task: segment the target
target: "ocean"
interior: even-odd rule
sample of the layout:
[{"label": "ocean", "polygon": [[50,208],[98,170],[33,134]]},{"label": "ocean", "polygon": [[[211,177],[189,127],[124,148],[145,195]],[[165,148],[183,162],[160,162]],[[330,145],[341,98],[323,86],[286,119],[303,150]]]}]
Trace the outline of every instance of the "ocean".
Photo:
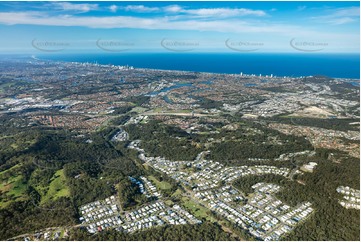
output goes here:
[{"label": "ocean", "polygon": [[88,62],[101,64],[128,65],[138,68],[145,68],[169,70],[176,70],[219,73],[236,74],[242,73],[247,74],[283,76],[297,77],[302,76],[319,75],[323,75],[336,78],[349,78],[360,79],[360,58],[359,54],[318,54],[312,53],[299,54],[251,53],[199,53],[113,53],[85,54],[80,54],[35,55],[37,58],[50,60],[82,62]]}]

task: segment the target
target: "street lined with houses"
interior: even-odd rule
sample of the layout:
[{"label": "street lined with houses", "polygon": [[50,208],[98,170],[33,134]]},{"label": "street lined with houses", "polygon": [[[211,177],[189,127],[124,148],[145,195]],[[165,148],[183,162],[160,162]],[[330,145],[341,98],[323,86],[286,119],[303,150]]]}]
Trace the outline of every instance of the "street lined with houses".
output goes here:
[{"label": "street lined with houses", "polygon": [[94,233],[102,231],[106,229],[112,228],[118,231],[127,232],[134,232],[138,230],[146,229],[167,224],[175,225],[184,224],[196,224],[202,222],[180,206],[176,204],[171,207],[166,205],[160,198],[162,197],[155,187],[146,177],[142,177],[138,180],[132,177],[129,177],[132,182],[137,184],[140,188],[141,193],[149,197],[153,197],[159,199],[153,202],[150,202],[142,206],[130,211],[123,211],[120,205],[119,198],[114,195],[103,200],[99,200],[94,202],[83,205],[79,209],[81,216],[79,219],[83,225],[90,233]]},{"label": "street lined with houses", "polygon": [[337,188],[337,192],[343,195],[344,195],[342,200],[339,201],[340,204],[344,207],[348,209],[349,208],[360,209],[360,191],[356,189],[351,188],[347,186],[340,186]]},{"label": "street lined with houses", "polygon": [[141,140],[135,140],[130,143],[128,148],[135,149],[140,153],[139,158],[155,169],[166,174],[182,184],[192,199],[227,220],[249,231],[254,237],[264,240],[278,240],[286,233],[290,232],[298,225],[307,219],[314,211],[310,202],[304,202],[294,207],[285,204],[273,195],[282,189],[280,186],[269,183],[258,183],[252,186],[254,192],[251,197],[247,196],[232,185],[235,180],[244,176],[271,174],[283,176],[287,178],[291,171],[289,168],[282,168],[264,165],[247,166],[227,167],[219,163],[204,158],[209,152],[207,151],[201,152],[194,161],[171,161],[161,157],[149,157],[145,155],[145,151],[140,148]]}]

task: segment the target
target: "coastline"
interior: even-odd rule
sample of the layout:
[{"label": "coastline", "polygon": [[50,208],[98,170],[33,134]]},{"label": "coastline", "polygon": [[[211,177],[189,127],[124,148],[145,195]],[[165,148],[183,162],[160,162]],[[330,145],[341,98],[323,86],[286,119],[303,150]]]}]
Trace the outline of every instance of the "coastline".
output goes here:
[{"label": "coastline", "polygon": [[[217,72],[201,71],[183,70],[155,68],[147,68],[128,65],[108,64],[100,64],[95,61],[97,63],[76,61],[60,60],[47,59],[33,55],[31,55],[30,58],[40,61],[46,61],[66,63],[88,64],[91,65],[109,67],[126,67],[124,66],[134,67],[134,69],[146,71],[158,71],[167,72],[190,73],[199,73],[213,75],[224,75],[249,77],[253,77],[257,76],[270,78],[270,74],[261,74],[249,73],[241,73],[243,72],[237,73]],[[340,81],[344,81],[354,86],[359,87],[360,85],[360,78],[341,77],[337,77],[327,76],[330,78]],[[310,75],[290,76],[284,75],[278,76],[274,75],[273,78],[285,78],[294,79],[308,77],[317,76],[315,75]],[[354,83],[359,83],[357,84]]]}]

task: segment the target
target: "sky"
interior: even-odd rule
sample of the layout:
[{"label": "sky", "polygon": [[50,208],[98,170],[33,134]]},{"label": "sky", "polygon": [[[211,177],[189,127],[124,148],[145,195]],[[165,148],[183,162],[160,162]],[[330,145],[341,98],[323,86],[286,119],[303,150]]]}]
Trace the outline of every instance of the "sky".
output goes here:
[{"label": "sky", "polygon": [[290,53],[303,52],[312,53],[316,52],[333,53],[360,53],[360,2],[339,2],[335,1],[311,2],[307,1],[287,2],[150,2],[83,2],[0,2],[0,53],[73,53],[92,52],[96,53],[105,52],[113,53],[132,52],[164,52],[168,51],[183,52],[223,52],[227,53],[260,52],[285,52]]}]

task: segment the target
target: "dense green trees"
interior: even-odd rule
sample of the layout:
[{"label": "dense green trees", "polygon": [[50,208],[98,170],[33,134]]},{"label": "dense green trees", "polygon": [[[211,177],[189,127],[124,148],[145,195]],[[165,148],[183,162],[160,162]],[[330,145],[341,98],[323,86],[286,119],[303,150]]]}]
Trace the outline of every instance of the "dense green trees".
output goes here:
[{"label": "dense green trees", "polygon": [[278,158],[281,154],[297,152],[307,150],[313,150],[312,145],[302,137],[298,137],[291,135],[286,135],[274,130],[269,129],[257,124],[252,124],[246,123],[236,130],[233,131],[223,130],[218,134],[214,138],[222,138],[224,141],[214,144],[210,149],[210,158],[223,163],[227,163],[232,160],[236,160],[252,158],[258,158],[267,159]]},{"label": "dense green trees", "polygon": [[223,103],[219,101],[215,101],[207,98],[201,98],[198,103],[199,104],[201,108],[210,109],[219,108],[223,107]]},{"label": "dense green trees", "polygon": [[350,123],[359,122],[359,119],[321,119],[317,118],[297,117],[289,117],[282,115],[278,115],[280,116],[275,116],[268,118],[264,118],[265,120],[272,121],[279,123],[294,125],[306,126],[322,128],[336,130],[344,131],[353,130],[359,130],[359,126],[357,125],[350,125]]},{"label": "dense green trees", "polygon": [[[125,148],[129,142],[112,142],[108,141],[117,129],[111,127],[107,127],[91,134],[80,135],[76,132],[67,132],[51,128],[47,129],[38,127],[28,128],[17,127],[14,123],[23,124],[20,117],[8,117],[0,129],[3,135],[0,139],[0,163],[1,181],[4,185],[13,177],[22,176],[17,185],[23,186],[22,190],[17,190],[20,195],[15,198],[14,194],[10,195],[4,191],[0,194],[0,198],[4,205],[0,210],[0,239],[7,239],[16,235],[52,226],[73,225],[77,223],[77,208],[81,205],[118,193],[123,206],[130,209],[147,200],[129,180],[128,176],[152,175],[160,182],[164,180],[171,184],[171,188],[161,191],[163,196],[171,200],[176,198],[170,196],[180,187],[173,179],[150,168],[145,169],[137,157],[137,151]],[[231,166],[260,164],[294,168],[294,162],[272,160],[280,154],[314,149],[310,143],[302,137],[289,136],[266,128],[264,124],[247,121],[236,115],[232,116],[223,116],[233,123],[237,123],[240,127],[234,131],[222,128],[225,124],[220,121],[209,125],[220,133],[189,134],[178,128],[152,121],[146,124],[130,125],[125,128],[133,139],[142,139],[141,147],[150,155],[165,157],[172,160],[192,160],[203,150],[210,137],[221,142],[210,142],[210,158]],[[317,211],[284,239],[291,240],[359,240],[359,211],[351,209],[347,210],[339,205],[338,201],[342,196],[336,192],[336,188],[341,185],[359,189],[359,160],[352,158],[341,152],[318,149],[316,157],[302,158],[304,162],[314,161],[319,164],[314,173],[306,173],[296,178],[306,185],[278,176],[268,175],[242,178],[234,183],[237,187],[248,193],[252,192],[251,186],[258,182],[274,182],[285,187],[276,196],[290,205],[309,200]],[[234,238],[226,233],[218,225],[205,222],[200,225],[168,226],[127,234],[109,231],[95,235],[91,235],[79,229],[75,229],[71,239],[94,240],[228,240]],[[51,198],[44,201],[43,196],[49,185],[55,173],[60,169],[64,170],[66,187],[70,190],[70,197]],[[272,158],[271,161],[248,161],[250,157],[261,158]],[[123,116],[118,121],[123,124],[129,117]],[[333,159],[339,163],[333,162],[329,159],[331,151]],[[233,228],[237,234],[243,234],[237,228]],[[13,125],[7,126],[12,119]],[[306,123],[314,120],[302,120]],[[334,127],[343,126],[336,123]]]},{"label": "dense green trees", "polygon": [[274,158],[278,158],[281,154],[288,153],[303,151],[304,150],[304,146],[300,144],[291,145],[257,144],[251,144],[246,141],[233,142],[235,141],[229,141],[227,142],[223,142],[216,145],[210,149],[211,151],[210,157],[214,160],[219,161],[225,161],[241,159],[254,158],[269,159]]},{"label": "dense green trees", "polygon": [[186,132],[176,127],[165,125],[159,124],[159,122],[151,121],[149,123],[141,125],[130,125],[124,128],[129,133],[132,140],[137,139],[141,139],[142,143],[141,145],[143,149],[145,149],[148,154],[152,156],[161,156],[171,160],[192,160],[203,150],[191,142],[192,136]]},{"label": "dense green trees", "polygon": [[117,115],[120,114],[124,114],[131,110],[133,107],[134,106],[123,106],[115,108],[113,113],[111,114],[115,115],[113,114]]},{"label": "dense green trees", "polygon": [[[3,206],[0,210],[0,238],[5,239],[19,234],[53,226],[68,225],[73,225],[77,223],[77,209],[80,205],[108,197],[116,192],[115,186],[121,179],[128,179],[128,175],[141,175],[141,171],[131,159],[124,156],[121,151],[114,148],[104,137],[109,131],[105,130],[90,135],[80,136],[74,133],[50,129],[38,129],[34,131],[30,130],[18,139],[11,136],[0,140],[0,154],[9,154],[2,157],[0,171],[4,171],[0,177],[1,181],[5,184],[14,177],[21,176],[20,183],[14,187],[16,196],[4,192],[0,193],[0,198]],[[63,169],[66,179],[64,186],[70,190],[70,197],[51,197],[44,202],[42,197],[48,191],[51,180],[56,171]],[[6,148],[12,146],[22,148],[10,150]],[[20,185],[25,188],[20,190],[15,187]],[[19,133],[18,129],[13,129],[13,133]],[[93,143],[86,143],[89,138]],[[11,183],[10,187],[15,186]],[[28,145],[24,147],[23,143]]]},{"label": "dense green trees", "polygon": [[149,102],[150,97],[148,96],[130,96],[126,98],[125,97],[124,101],[132,102],[133,103],[137,106],[140,106],[144,104],[145,103]]},{"label": "dense green trees", "polygon": [[[314,161],[318,163],[317,167],[313,173],[306,173],[296,178],[302,181],[303,185],[295,181],[291,181],[283,177],[274,175],[252,176],[245,177],[238,180],[234,183],[239,189],[248,193],[252,192],[251,186],[259,182],[268,182],[278,184],[282,186],[282,190],[276,194],[279,199],[292,206],[296,206],[298,203],[308,201],[312,203],[312,206],[315,210],[314,214],[303,223],[297,226],[294,230],[283,239],[288,240],[359,240],[360,226],[359,228],[360,211],[353,209],[344,209],[337,201],[343,197],[336,190],[338,186],[349,186],[356,189],[360,188],[359,171],[360,167],[359,160],[354,158],[350,158],[341,153],[334,150],[317,150],[317,157],[307,158],[307,161]],[[331,152],[338,158],[342,158],[341,163],[336,163],[326,159]]]},{"label": "dense green trees", "polygon": [[110,124],[118,126],[116,125],[124,125],[130,118],[130,116],[128,115],[121,115],[123,116],[118,116],[111,120],[110,123]]},{"label": "dense green trees", "polygon": [[118,187],[118,193],[122,208],[126,210],[132,208],[138,204],[138,203],[141,204],[147,201],[146,197],[141,194],[139,188],[136,184],[134,184],[128,179],[124,179],[117,185]]},{"label": "dense green trees", "polygon": [[241,191],[246,193],[247,194],[255,192],[252,188],[253,185],[260,182],[270,183],[283,184],[287,181],[286,180],[283,176],[270,174],[264,174],[266,175],[254,176],[250,176],[242,177],[242,178],[235,181],[233,185]]},{"label": "dense green trees", "polygon": [[89,240],[90,238],[93,240],[99,240],[104,241],[108,240],[129,241],[172,241],[176,240],[193,241],[215,241],[236,240],[228,233],[224,232],[220,226],[216,224],[205,222],[205,223],[194,225],[186,225],[168,226],[158,227],[151,229],[137,232],[129,234],[121,233],[111,230],[91,236],[84,231],[78,229],[72,232],[71,240]]},{"label": "dense green trees", "polygon": [[4,240],[20,234],[42,229],[48,227],[67,225],[72,225],[76,224],[76,211],[70,200],[66,198],[61,198],[44,206],[40,206],[31,200],[11,203],[6,209],[0,209],[0,219],[1,223],[0,230],[0,239]]},{"label": "dense green trees", "polygon": [[[349,186],[356,189],[360,189],[360,176],[359,172],[360,166],[359,160],[354,158],[344,157],[340,163],[330,162],[329,160],[317,159],[318,165],[314,173],[308,173],[300,177],[306,185],[304,186],[297,183],[287,183],[283,192],[278,195],[284,201],[294,204],[301,200],[311,202],[316,210],[313,216],[303,224],[299,226],[290,234],[284,239],[288,240],[360,240],[360,227],[359,223],[360,217],[360,211],[353,209],[344,209],[337,201],[342,198],[342,195],[337,193],[336,188],[339,186]],[[337,156],[342,155],[335,151],[331,151]]]}]

